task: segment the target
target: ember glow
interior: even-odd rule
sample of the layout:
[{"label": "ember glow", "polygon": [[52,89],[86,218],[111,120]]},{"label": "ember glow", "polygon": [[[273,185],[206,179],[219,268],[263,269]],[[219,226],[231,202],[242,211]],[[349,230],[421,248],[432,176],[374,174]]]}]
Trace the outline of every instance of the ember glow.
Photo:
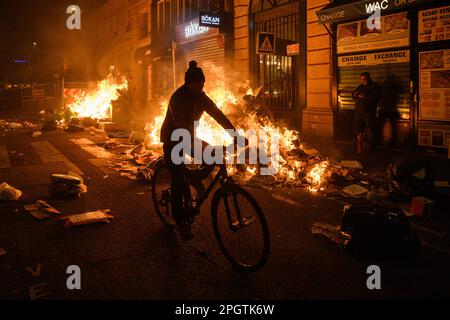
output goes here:
[{"label": "ember glow", "polygon": [[307,177],[309,183],[310,183],[309,187],[308,187],[311,192],[316,192],[320,189],[321,185],[323,182],[323,176],[328,166],[328,161],[322,161],[322,162],[315,164],[313,168],[308,172]]},{"label": "ember glow", "polygon": [[96,119],[111,119],[112,113],[112,106],[111,101],[116,100],[120,94],[117,90],[126,90],[128,87],[128,82],[124,76],[114,76],[111,72],[107,77],[107,78],[99,82],[95,90],[88,93],[83,93],[71,104],[67,107],[78,117],[88,117]]}]

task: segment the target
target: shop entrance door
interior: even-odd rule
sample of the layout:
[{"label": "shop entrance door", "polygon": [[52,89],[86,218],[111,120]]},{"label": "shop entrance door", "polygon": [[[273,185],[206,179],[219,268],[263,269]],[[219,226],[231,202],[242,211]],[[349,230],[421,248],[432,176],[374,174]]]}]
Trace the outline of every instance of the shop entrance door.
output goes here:
[{"label": "shop entrance door", "polygon": [[[299,43],[299,18],[298,3],[288,3],[291,1],[281,1],[272,5],[272,9],[268,10],[271,7],[263,1],[253,1],[252,6],[253,13],[252,17],[253,29],[251,43],[251,67],[255,86],[262,86],[262,91],[261,102],[264,108],[271,116],[274,120],[282,120],[289,125],[298,126],[299,111],[298,100],[299,93],[298,72],[298,56],[287,56],[287,44]],[[275,34],[275,54],[258,54],[255,45],[258,32],[267,32]]]}]

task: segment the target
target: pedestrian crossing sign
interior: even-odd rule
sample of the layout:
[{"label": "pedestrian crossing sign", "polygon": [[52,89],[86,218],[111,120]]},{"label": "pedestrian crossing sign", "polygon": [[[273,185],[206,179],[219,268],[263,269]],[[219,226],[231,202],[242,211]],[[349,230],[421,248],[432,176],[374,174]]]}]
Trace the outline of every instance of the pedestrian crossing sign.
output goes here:
[{"label": "pedestrian crossing sign", "polygon": [[257,54],[275,54],[275,35],[274,33],[262,32],[258,32],[257,43]]}]

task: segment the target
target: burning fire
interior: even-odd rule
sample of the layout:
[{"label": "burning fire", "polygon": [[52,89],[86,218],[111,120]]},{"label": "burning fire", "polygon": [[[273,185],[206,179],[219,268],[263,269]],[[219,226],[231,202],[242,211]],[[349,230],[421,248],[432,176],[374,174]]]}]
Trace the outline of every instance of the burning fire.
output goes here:
[{"label": "burning fire", "polygon": [[[209,65],[203,69],[209,71],[206,75],[205,92],[231,120],[241,134],[245,134],[245,130],[252,129],[258,132],[264,132],[269,140],[276,138],[279,142],[279,151],[276,172],[274,176],[276,181],[299,182],[303,172],[307,172],[306,177],[311,192],[318,192],[322,183],[322,178],[328,166],[328,161],[317,162],[311,170],[306,161],[301,161],[290,156],[289,152],[300,147],[296,144],[299,137],[299,131],[291,130],[273,123],[268,117],[260,117],[255,110],[247,110],[243,100],[235,92],[244,92],[251,95],[253,91],[249,86],[242,88],[243,84],[225,80],[225,73],[222,68]],[[197,137],[213,145],[228,145],[232,143],[232,139],[222,127],[206,113],[200,120],[200,124],[196,132]],[[161,144],[159,139],[160,129],[164,119],[169,99],[165,98],[160,101],[160,112],[146,128],[148,132],[148,141],[147,146],[151,148],[160,148]],[[247,165],[244,175],[252,177],[258,173],[257,165]],[[233,167],[229,167],[227,172],[231,175],[238,171]],[[251,140],[250,147],[256,147]]]},{"label": "burning fire", "polygon": [[128,82],[124,76],[116,76],[111,73],[106,78],[99,82],[95,90],[87,94],[83,92],[80,96],[76,98],[75,102],[69,105],[68,108],[78,117],[90,117],[96,119],[110,119],[112,115],[112,106],[111,101],[116,100],[120,95],[119,90],[126,90],[128,87]]},{"label": "burning fire", "polygon": [[311,192],[317,192],[320,188],[323,181],[322,177],[326,170],[328,166],[328,161],[325,161],[318,163],[308,172],[307,177],[309,183],[310,183],[309,187],[308,187]]}]

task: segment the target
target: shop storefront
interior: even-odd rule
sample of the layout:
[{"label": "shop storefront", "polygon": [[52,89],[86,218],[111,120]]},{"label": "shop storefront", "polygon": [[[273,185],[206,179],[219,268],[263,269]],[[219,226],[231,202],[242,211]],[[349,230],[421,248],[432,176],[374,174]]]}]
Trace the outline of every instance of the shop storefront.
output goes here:
[{"label": "shop storefront", "polygon": [[[249,41],[250,72],[254,86],[262,86],[262,104],[274,119],[283,120],[294,127],[299,128],[301,110],[300,106],[302,101],[304,106],[305,90],[305,42],[305,10],[301,13],[300,8],[306,4],[302,2],[286,0],[282,1],[252,0],[251,5]],[[260,39],[260,34],[273,34],[273,41],[263,41],[264,37]],[[271,53],[262,52],[258,47],[273,48]]]},{"label": "shop storefront", "polygon": [[184,81],[184,74],[190,60],[196,60],[201,68],[223,67],[225,66],[225,34],[220,32],[219,26],[199,26],[199,18],[198,18],[176,26],[176,47],[175,51],[176,63],[176,75],[178,85]]},{"label": "shop storefront", "polygon": [[354,102],[351,94],[359,83],[359,75],[363,72],[369,72],[374,80],[380,85],[382,91],[378,114],[378,136],[382,142],[400,146],[419,145],[448,148],[450,117],[449,69],[450,57],[448,39],[450,35],[450,14],[440,1],[413,0],[409,1],[391,0],[381,1],[359,1],[340,5],[335,3],[317,12],[320,24],[331,24],[330,32],[333,38],[333,54],[334,58],[333,83],[335,95],[334,135],[336,139],[351,140],[353,135]]}]

